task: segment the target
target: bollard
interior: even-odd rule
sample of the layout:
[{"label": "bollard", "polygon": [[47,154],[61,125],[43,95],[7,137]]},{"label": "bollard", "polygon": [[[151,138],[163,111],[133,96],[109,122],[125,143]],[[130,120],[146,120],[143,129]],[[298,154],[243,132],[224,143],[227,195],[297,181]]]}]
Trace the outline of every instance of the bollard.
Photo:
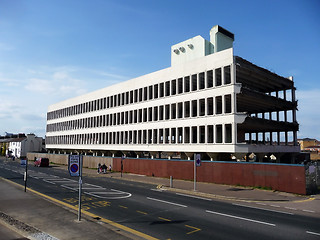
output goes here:
[{"label": "bollard", "polygon": [[170,176],[170,188],[173,188],[173,178],[174,177]]}]

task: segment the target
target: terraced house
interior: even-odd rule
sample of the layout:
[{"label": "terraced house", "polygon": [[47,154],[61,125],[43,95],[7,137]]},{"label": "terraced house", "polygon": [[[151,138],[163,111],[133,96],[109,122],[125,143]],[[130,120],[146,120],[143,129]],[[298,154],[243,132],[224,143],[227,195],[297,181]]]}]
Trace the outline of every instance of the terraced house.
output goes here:
[{"label": "terraced house", "polygon": [[297,104],[293,77],[283,77],[256,65],[234,54],[233,49],[234,34],[217,25],[210,30],[210,41],[198,36],[172,46],[171,51],[171,67],[142,76],[90,93],[60,102],[49,106],[47,116],[46,148],[51,152],[81,152],[85,154],[108,156],[122,156],[158,158],[172,158],[191,159],[194,153],[200,153],[203,160],[220,160],[294,162],[294,158],[300,151],[297,141],[297,132],[299,127],[296,117]]}]

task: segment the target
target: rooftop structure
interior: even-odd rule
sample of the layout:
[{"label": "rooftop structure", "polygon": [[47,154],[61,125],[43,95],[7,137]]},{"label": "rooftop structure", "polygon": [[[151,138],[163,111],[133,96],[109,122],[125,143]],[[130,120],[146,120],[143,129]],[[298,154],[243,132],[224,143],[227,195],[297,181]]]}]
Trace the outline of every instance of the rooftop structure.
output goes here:
[{"label": "rooftop structure", "polygon": [[259,161],[287,159],[293,162],[294,157],[300,150],[297,141],[298,124],[296,118],[297,102],[295,96],[295,87],[292,77],[283,77],[255,65],[244,59],[233,54],[234,35],[220,26],[214,26],[210,32],[210,42],[199,35],[171,47],[171,67],[55,104],[49,106],[47,116],[46,148],[52,152],[81,152],[85,154],[116,156],[126,155],[139,157],[192,159],[195,153],[202,154],[202,159],[215,160],[242,160],[252,158]]}]

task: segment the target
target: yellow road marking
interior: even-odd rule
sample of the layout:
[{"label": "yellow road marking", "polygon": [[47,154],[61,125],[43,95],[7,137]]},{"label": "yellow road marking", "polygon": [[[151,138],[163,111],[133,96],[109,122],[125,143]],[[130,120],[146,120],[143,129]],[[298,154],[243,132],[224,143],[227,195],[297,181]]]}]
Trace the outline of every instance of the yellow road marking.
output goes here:
[{"label": "yellow road marking", "polygon": [[312,201],[316,199],[314,198],[307,198],[309,199],[299,200],[293,201],[294,203],[298,203]]},{"label": "yellow road marking", "polygon": [[190,228],[195,230],[192,231],[185,234],[191,234],[201,230],[200,228],[192,227],[194,226],[184,225],[189,228]]},{"label": "yellow road marking", "polygon": [[[156,238],[148,235],[144,233],[138,231],[125,226],[117,223],[105,218],[103,218],[99,216],[101,221],[111,225],[115,227],[123,230],[148,240],[160,240]],[[72,209],[76,211],[78,211],[78,208],[76,207],[56,199],[49,196],[41,193],[37,191],[30,188],[27,188],[27,190],[45,198],[56,203]],[[81,212],[86,215],[93,218],[97,218],[97,215],[94,214],[84,210],[81,211]],[[21,185],[12,181],[6,179],[2,177],[0,177],[1,179],[20,187],[23,188],[25,187]]]},{"label": "yellow road marking", "polygon": [[170,222],[172,220],[160,217],[157,217],[160,219],[165,221],[169,221]]},{"label": "yellow road marking", "polygon": [[120,205],[117,205],[120,207],[126,209],[128,209],[128,207]]},{"label": "yellow road marking", "polygon": [[[190,194],[190,192],[186,190],[180,189],[169,188],[165,188],[165,190],[181,193],[188,194],[195,196],[199,196],[204,197],[215,199],[230,201],[242,202],[253,203],[261,203],[259,202],[267,203],[269,202],[276,203],[278,202],[281,203],[284,201],[278,200],[273,201],[265,200],[255,200],[245,199],[241,199],[234,197],[225,196],[212,194],[205,194],[207,193],[199,194]],[[289,202],[296,203],[307,202],[315,200],[315,198],[311,197],[307,197],[306,199],[289,201]]]},{"label": "yellow road marking", "polygon": [[137,210],[136,212],[146,215],[148,214],[145,212],[139,211]]}]

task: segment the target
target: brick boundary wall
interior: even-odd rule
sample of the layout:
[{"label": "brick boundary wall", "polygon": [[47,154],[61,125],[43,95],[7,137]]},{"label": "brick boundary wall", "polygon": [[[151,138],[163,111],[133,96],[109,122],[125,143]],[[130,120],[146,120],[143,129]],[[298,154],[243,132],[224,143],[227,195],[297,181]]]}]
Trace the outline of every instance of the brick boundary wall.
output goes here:
[{"label": "brick boundary wall", "polygon": [[[197,167],[197,181],[221,184],[260,187],[267,187],[275,190],[306,195],[306,186],[305,167],[302,165],[294,165],[259,163],[227,162],[219,162],[203,161],[200,167]],[[133,173],[151,176],[168,178],[171,176],[175,179],[193,180],[194,168],[194,161],[174,160],[137,159],[127,158],[123,160],[123,171]],[[113,165],[114,171],[121,171],[121,158],[114,158]]]},{"label": "brick boundary wall", "polygon": [[[265,187],[279,191],[306,195],[307,191],[305,169],[304,165],[273,164],[263,163],[226,162],[225,162],[203,161],[200,167],[197,167],[197,182],[203,182],[232,185],[236,185],[258,187]],[[141,174],[149,176],[168,178],[171,176],[175,179],[193,180],[194,168],[194,161],[180,160],[154,159],[147,159],[125,158],[123,161],[123,172],[130,173]],[[111,164],[114,171],[121,171],[121,158],[83,156],[84,161],[83,166],[90,168],[96,168],[99,163],[104,163],[108,166]],[[68,155],[60,154],[28,153],[27,156],[30,161],[37,157],[47,157],[51,162],[68,165]]]}]

